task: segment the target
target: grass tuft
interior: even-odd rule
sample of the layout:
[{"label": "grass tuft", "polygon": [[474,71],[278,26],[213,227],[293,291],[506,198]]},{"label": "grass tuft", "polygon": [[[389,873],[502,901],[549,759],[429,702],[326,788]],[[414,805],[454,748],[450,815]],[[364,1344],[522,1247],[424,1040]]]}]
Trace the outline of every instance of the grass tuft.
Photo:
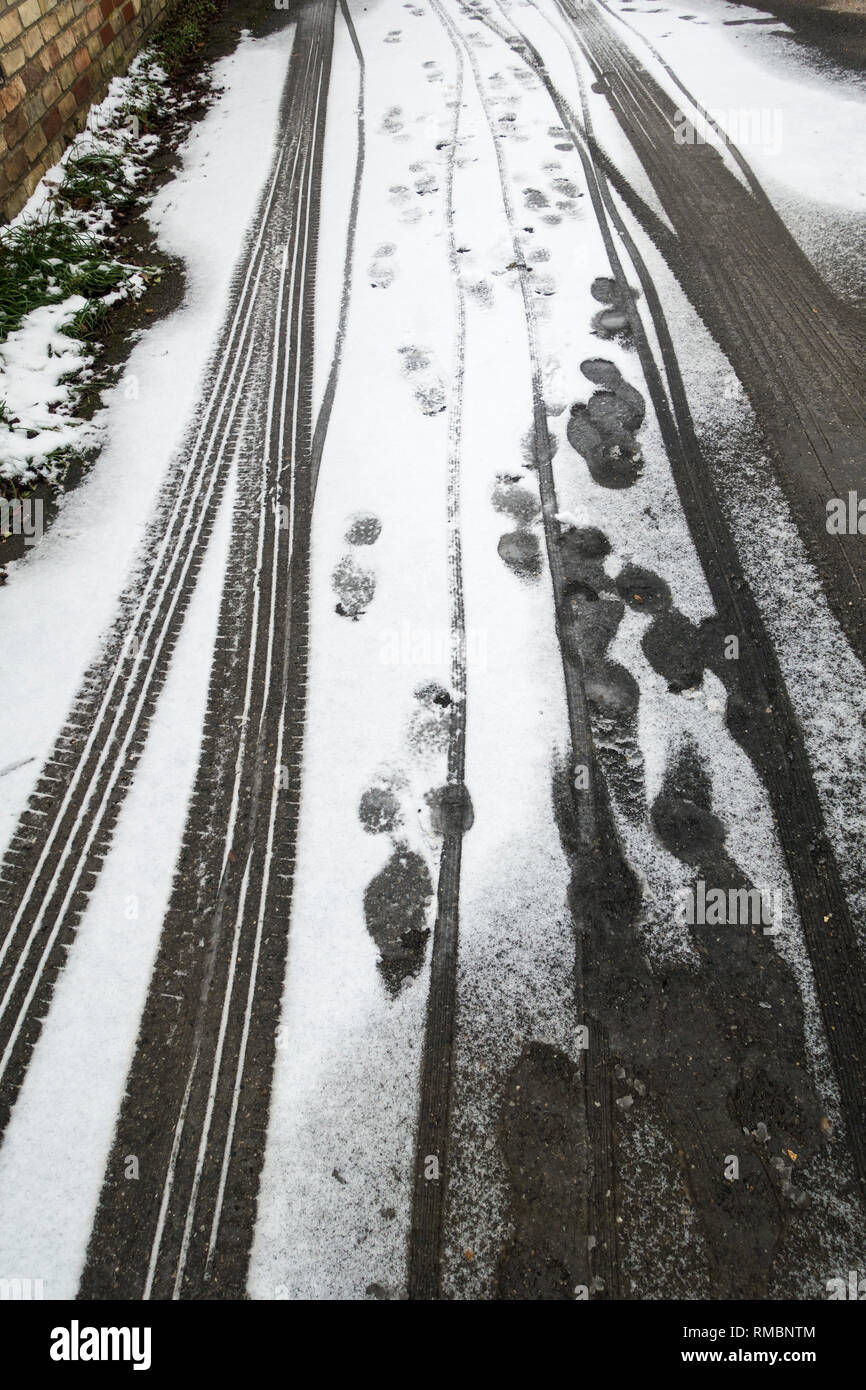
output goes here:
[{"label": "grass tuft", "polygon": [[105,311],[99,301],[128,278],[132,268],[106,259],[105,252],[94,239],[76,231],[57,216],[44,221],[33,220],[21,223],[5,232],[0,240],[0,342],[17,328],[28,312],[42,305],[59,302],[72,295],[82,295],[89,303],[67,327],[66,332],[75,337],[88,337]]},{"label": "grass tuft", "polygon": [[190,60],[204,41],[210,26],[218,13],[218,7],[214,0],[180,0],[169,19],[151,42],[151,49],[170,77],[176,75]]}]

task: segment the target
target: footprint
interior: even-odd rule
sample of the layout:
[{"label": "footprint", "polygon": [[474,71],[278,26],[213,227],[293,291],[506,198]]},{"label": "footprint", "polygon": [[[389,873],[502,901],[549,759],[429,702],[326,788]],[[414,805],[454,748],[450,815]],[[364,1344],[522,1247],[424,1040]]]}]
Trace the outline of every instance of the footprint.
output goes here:
[{"label": "footprint", "polygon": [[411,380],[416,400],[424,415],[436,415],[446,410],[446,398],[444,386],[429,354],[417,347],[408,346],[398,349],[403,359],[403,371]]},{"label": "footprint", "polygon": [[430,810],[432,829],[438,834],[444,836],[454,834],[464,835],[474,824],[474,813],[470,796],[465,784],[450,783],[432,790],[426,794],[425,800]]},{"label": "footprint", "polygon": [[385,114],[382,121],[381,130],[385,133],[392,134],[397,134],[403,131],[404,125],[402,108],[396,106],[388,109]]},{"label": "footprint", "polygon": [[376,586],[376,576],[374,572],[362,566],[350,555],[344,555],[335,568],[332,577],[332,586],[338,598],[335,611],[340,615],[356,621],[362,616],[374,598]]},{"label": "footprint", "polygon": [[609,306],[595,314],[592,323],[592,330],[599,336],[608,340],[622,334],[623,340],[631,340],[630,319],[623,296],[616,282],[606,277],[599,277],[591,284],[591,293],[598,301]]},{"label": "footprint", "polygon": [[[521,440],[521,452],[528,468],[532,470],[536,469],[539,463],[538,454],[539,444],[536,437],[535,427],[530,427]],[[552,461],[559,449],[559,440],[552,434],[548,434],[548,462]]]},{"label": "footprint", "polygon": [[537,275],[533,275],[530,284],[533,293],[542,297],[549,297],[556,293],[556,283],[552,275],[548,274],[541,274]]},{"label": "footprint", "polygon": [[364,829],[368,834],[390,833],[402,824],[403,818],[399,800],[392,788],[388,786],[375,786],[366,790],[362,795],[359,803],[358,814]]},{"label": "footprint", "polygon": [[665,581],[650,571],[628,562],[616,576],[615,584],[618,592],[623,601],[634,610],[658,614],[671,607],[671,595],[669,587]]},{"label": "footprint", "polygon": [[418,703],[409,719],[408,740],[414,752],[430,757],[447,751],[450,740],[453,701],[449,692],[437,682],[429,681],[416,688],[415,696]]},{"label": "footprint", "polygon": [[587,359],[582,365],[583,374],[594,383],[603,383],[586,404],[573,405],[566,433],[569,443],[584,459],[595,482],[602,486],[615,489],[630,487],[635,483],[643,468],[643,456],[634,434],[643,421],[645,409],[643,398],[637,390],[625,382],[615,364],[602,359]]},{"label": "footprint", "polygon": [[425,196],[437,192],[439,187],[437,179],[435,175],[431,173],[424,175],[416,180],[415,187],[415,191],[418,196]]},{"label": "footprint", "polygon": [[510,570],[520,579],[526,581],[534,581],[541,575],[543,564],[540,543],[538,537],[533,531],[521,530],[503,534],[498,543],[497,550],[500,557]]},{"label": "footprint", "polygon": [[396,269],[393,259],[396,248],[393,244],[385,243],[378,248],[368,270],[368,275],[371,285],[375,288],[389,288],[396,276]]},{"label": "footprint", "polygon": [[402,30],[392,30],[385,37],[383,42],[391,44],[400,43]]},{"label": "footprint", "polygon": [[496,510],[510,516],[517,524],[517,530],[503,534],[498,542],[497,551],[504,564],[522,581],[534,581],[542,573],[543,561],[541,547],[538,536],[531,528],[540,513],[540,503],[537,493],[522,484],[522,475],[513,476],[500,474],[491,494],[492,504]]},{"label": "footprint", "polygon": [[493,303],[493,284],[483,279],[466,284],[465,288],[468,295],[476,302],[486,308],[490,308]]},{"label": "footprint", "polygon": [[491,498],[494,508],[498,511],[508,514],[521,525],[528,525],[535,521],[540,513],[540,503],[537,494],[521,485],[520,477],[516,480],[504,475],[500,475],[493,490]]},{"label": "footprint", "polygon": [[533,188],[527,188],[523,190],[524,202],[526,207],[533,210],[545,208],[549,206],[549,201],[546,196],[541,190]]},{"label": "footprint", "polygon": [[427,866],[423,858],[403,844],[398,844],[383,869],[371,881],[364,893],[364,912],[366,927],[379,952],[378,968],[391,995],[396,996],[405,980],[417,976],[423,965],[429,933],[426,924],[433,886]]},{"label": "footprint", "polygon": [[356,546],[374,544],[381,534],[382,524],[379,518],[373,513],[358,513],[352,520],[346,532],[345,537],[346,542]]}]

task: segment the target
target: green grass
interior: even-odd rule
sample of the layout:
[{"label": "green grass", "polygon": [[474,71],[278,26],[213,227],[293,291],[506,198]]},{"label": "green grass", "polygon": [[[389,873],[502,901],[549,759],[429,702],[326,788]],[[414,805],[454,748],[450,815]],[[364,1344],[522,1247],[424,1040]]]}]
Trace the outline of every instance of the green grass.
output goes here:
[{"label": "green grass", "polygon": [[133,194],[124,177],[122,160],[119,154],[95,145],[70,156],[64,168],[64,178],[55,195],[56,202],[76,208],[90,208],[96,203],[104,203],[114,208],[126,207],[132,202]]},{"label": "green grass", "polygon": [[129,276],[130,268],[106,258],[105,251],[91,238],[77,232],[58,217],[43,221],[25,222],[4,233],[0,239],[0,342],[17,328],[26,314],[39,306],[59,302],[72,295],[81,295],[89,302],[64,331],[72,336],[86,337],[93,331],[105,312],[100,300]]},{"label": "green grass", "polygon": [[189,61],[199,46],[203,43],[209,28],[218,13],[218,7],[213,0],[179,0],[169,19],[151,42],[150,46],[161,65],[170,76],[177,74]]}]

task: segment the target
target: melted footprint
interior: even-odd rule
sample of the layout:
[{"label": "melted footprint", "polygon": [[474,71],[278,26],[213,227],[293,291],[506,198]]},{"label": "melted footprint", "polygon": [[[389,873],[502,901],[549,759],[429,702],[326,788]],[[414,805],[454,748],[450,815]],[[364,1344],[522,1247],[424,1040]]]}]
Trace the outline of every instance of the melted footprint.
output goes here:
[{"label": "melted footprint", "polygon": [[434,365],[432,357],[423,349],[411,345],[398,349],[403,359],[403,371],[411,381],[416,400],[424,415],[436,415],[446,410],[446,397],[444,385]]},{"label": "melted footprint", "polygon": [[425,860],[403,843],[398,843],[383,869],[371,880],[364,894],[364,912],[366,927],[379,952],[378,968],[390,993],[395,997],[405,980],[417,976],[423,965],[429,932],[426,924],[429,904],[433,894],[433,885]]},{"label": "melted footprint", "polygon": [[408,732],[408,742],[415,753],[430,758],[447,751],[451,734],[452,698],[448,691],[436,681],[422,683],[415,691],[415,697],[418,703],[410,718]]},{"label": "melted footprint", "polygon": [[394,281],[396,274],[396,269],[393,259],[396,249],[395,245],[391,243],[384,243],[377,248],[373,259],[368,269],[368,276],[373,287],[387,289]]},{"label": "melted footprint", "polygon": [[376,587],[376,575],[373,571],[360,565],[351,555],[344,555],[333,570],[332,587],[338,598],[335,611],[341,616],[357,621],[367,609],[374,598]]},{"label": "melted footprint", "polygon": [[365,831],[370,834],[391,833],[403,823],[403,816],[399,799],[391,785],[377,785],[365,790],[360,799],[358,811],[359,819]]},{"label": "melted footprint", "polygon": [[586,404],[573,405],[566,433],[569,443],[584,459],[595,482],[608,488],[619,489],[632,486],[643,471],[643,456],[634,434],[643,422],[645,411],[644,399],[636,389],[625,382],[615,364],[603,359],[587,359],[580,367],[587,379],[600,385]]},{"label": "melted footprint", "polygon": [[516,522],[517,529],[502,535],[498,543],[497,551],[501,559],[517,578],[526,581],[536,580],[542,572],[543,561],[540,540],[532,527],[540,515],[540,503],[537,493],[524,485],[522,475],[513,476],[500,474],[491,494],[491,502],[496,510],[509,516]]},{"label": "melted footprint", "polygon": [[345,535],[346,542],[355,546],[374,544],[378,539],[382,529],[381,520],[372,512],[363,512],[353,517]]}]

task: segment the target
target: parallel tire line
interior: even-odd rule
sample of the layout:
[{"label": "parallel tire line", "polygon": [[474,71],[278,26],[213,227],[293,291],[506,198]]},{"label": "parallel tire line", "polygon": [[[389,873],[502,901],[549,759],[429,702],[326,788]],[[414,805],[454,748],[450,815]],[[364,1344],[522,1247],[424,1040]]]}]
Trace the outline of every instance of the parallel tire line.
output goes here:
[{"label": "parallel tire line", "polygon": [[[50,989],[77,920],[108,847],[131,762],[143,748],[147,719],[163,682],[170,657],[223,494],[238,429],[238,408],[249,373],[254,343],[252,330],[266,256],[266,235],[282,169],[292,144],[287,138],[275,157],[275,170],[261,203],[259,228],[247,267],[234,278],[244,280],[229,328],[227,349],[218,360],[216,380],[181,480],[192,476],[197,454],[201,459],[192,497],[183,515],[183,493],[176,491],[171,515],[130,627],[134,638],[152,608],[144,637],[137,642],[132,673],[114,708],[111,702],[125,664],[122,658],[116,663],[67,790],[47,831],[39,859],[7,933],[4,954],[10,949],[41,874],[53,871],[40,908],[14,963],[10,961],[4,1007],[17,997],[22,1001],[7,1037],[0,1075],[15,1070],[2,1092],[6,1119],[39,1030],[40,988]],[[74,804],[77,785],[85,780],[89,755],[98,754],[81,810]],[[86,728],[88,692],[76,702],[74,724]],[[56,865],[52,865],[51,848],[71,817],[73,822],[60,846]],[[52,925],[43,926],[46,911],[61,892],[63,896]],[[83,814],[101,791],[99,810],[86,826]],[[159,562],[174,537],[172,558],[161,575]],[[212,446],[219,440],[215,469],[208,471]],[[238,350],[230,350],[240,328]],[[34,946],[43,948],[34,961]],[[213,416],[209,439],[206,426]],[[8,1029],[8,1015],[0,1021]]]},{"label": "parallel tire line", "polygon": [[[258,621],[264,634],[248,639],[265,652],[250,718],[260,733],[237,758],[233,807],[237,800],[237,769],[243,769],[243,812],[232,840],[224,822],[222,796],[211,809],[208,834],[199,838],[191,822],[185,839],[202,866],[185,870],[203,886],[191,917],[183,879],[178,880],[161,947],[82,1282],[82,1296],[101,1297],[120,1283],[128,1297],[242,1296],[260,1164],[275,1041],[274,1017],[279,1006],[286,952],[300,772],[300,731],[303,727],[308,629],[308,590],[313,304],[305,282],[315,262],[325,103],[332,42],[333,3],[317,7],[326,32],[313,32],[313,84],[304,90],[296,127],[304,147],[293,227],[292,276],[274,369],[283,368],[283,396],[276,419],[268,409],[269,490],[277,495],[267,517],[272,591],[266,604],[248,603],[238,619],[224,602],[226,627]],[[140,1206],[117,1178],[124,1152],[156,1113],[149,1088],[153,1074],[163,1077],[165,1098],[159,1113],[178,1102],[169,1150],[161,1161],[169,1135],[163,1124],[149,1149],[151,1170],[143,1222]],[[182,966],[190,1006],[180,1024],[179,1038],[170,1027],[160,985]],[[208,724],[215,736],[233,701],[230,666],[223,675],[218,653]],[[198,922],[211,943],[204,959],[193,947]],[[206,800],[212,776],[202,765],[196,805]],[[113,1235],[124,1230],[124,1253],[119,1265],[113,1261]],[[287,531],[277,523],[283,498],[290,518]],[[280,785],[280,770],[287,740],[287,785]],[[223,1215],[230,1208],[233,1220],[225,1233]],[[222,704],[218,692],[224,681],[230,688]],[[233,845],[227,864],[220,845]],[[215,905],[206,884],[215,883]],[[188,1071],[177,1065],[186,1052]]]},{"label": "parallel tire line", "polygon": [[[591,123],[583,81],[575,63],[583,104],[583,134],[572,113],[553,85],[537,52],[535,62],[592,181],[591,192],[616,279],[630,309],[633,332],[689,527],[706,574],[716,610],[729,630],[747,635],[740,654],[750,714],[756,726],[745,744],[768,791],[795,894],[840,1094],[862,1202],[866,1196],[866,1125],[863,1118],[866,1089],[866,1041],[860,1031],[866,1011],[863,965],[833,851],[826,835],[821,809],[799,725],[771,642],[744,573],[708,467],[698,441],[670,332],[650,274],[617,210],[603,173],[592,163]],[[666,394],[608,224],[610,219],[637,272],[660,346],[672,407]]]}]

